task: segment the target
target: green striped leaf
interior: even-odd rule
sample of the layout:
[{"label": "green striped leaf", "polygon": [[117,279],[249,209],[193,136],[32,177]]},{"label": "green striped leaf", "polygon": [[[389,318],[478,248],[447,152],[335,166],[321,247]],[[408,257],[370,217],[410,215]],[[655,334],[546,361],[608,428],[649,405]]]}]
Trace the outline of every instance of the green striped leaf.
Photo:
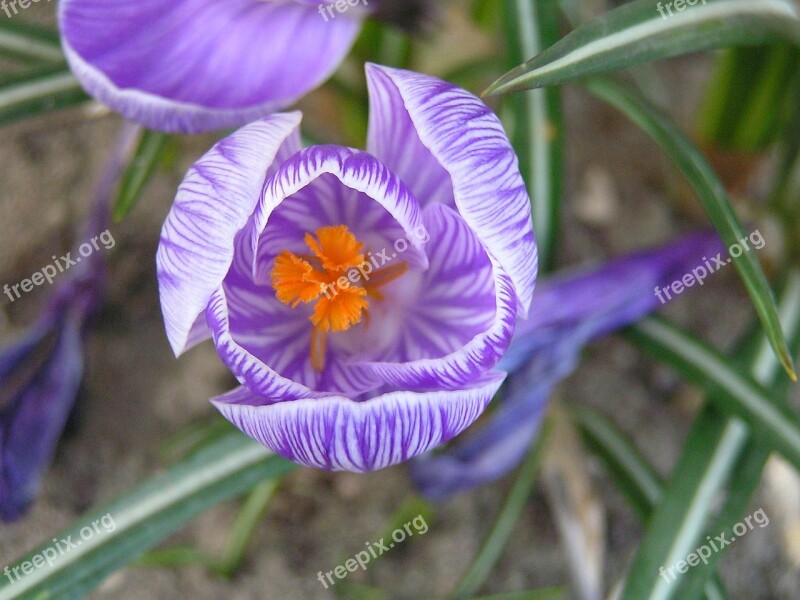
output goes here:
[{"label": "green striped leaf", "polygon": [[[711,507],[726,486],[731,490],[723,514],[730,518],[733,513],[744,506],[739,487],[754,490],[760,480],[753,461],[762,455],[764,461],[769,451],[760,439],[761,452],[753,453],[755,445],[746,426],[739,417],[727,415],[711,403],[702,410],[690,432],[683,451],[673,471],[672,479],[665,489],[663,497],[649,523],[647,533],[631,568],[623,600],[667,600],[673,598],[691,600],[709,592],[708,583],[714,584],[714,566],[721,555],[717,552],[707,568],[700,564],[691,568],[688,575],[677,574],[682,578],[696,577],[691,582],[691,593],[687,593],[680,579],[672,580],[669,573],[663,574],[661,568],[667,569],[686,557],[705,541],[705,535],[717,535],[726,529],[716,528],[724,523],[719,521],[709,529]],[[771,352],[767,339],[757,345],[758,337],[751,335],[749,340],[739,346],[735,368],[746,362],[754,377],[771,387],[773,396],[785,394],[785,380],[780,377],[780,366]],[[792,347],[796,352],[800,338],[800,276],[786,287],[781,299],[781,318],[791,335]],[[646,334],[638,340],[647,350],[656,351],[663,343]],[[690,340],[678,345],[672,344],[675,350],[687,355],[677,361],[693,360],[689,350],[696,342]],[[712,403],[721,392],[713,385],[718,375],[708,372]],[[671,356],[668,364],[675,365],[676,361]],[[684,365],[676,365],[683,374]],[[660,358],[668,358],[659,351]]]},{"label": "green striped leaf", "polygon": [[649,317],[630,329],[630,335],[639,345],[676,370],[684,377],[708,392],[720,411],[745,421],[762,444],[781,453],[800,470],[800,419],[787,407],[777,403],[770,392],[717,351],[685,331],[657,317]]},{"label": "green striped leaf", "polygon": [[[97,586],[106,576],[129,563],[145,551],[155,546],[204,510],[218,503],[243,494],[265,480],[277,478],[294,469],[294,464],[274,455],[257,443],[237,431],[216,442],[158,476],[146,482],[112,503],[93,511],[56,536],[58,540],[70,538],[81,545],[58,556],[51,566],[40,568],[12,583],[4,576],[0,582],[0,600],[19,598],[56,598],[66,600],[81,598]],[[92,529],[92,523],[104,515],[110,515],[115,525],[113,529],[98,532],[89,538],[81,535],[82,527]],[[53,542],[48,541],[9,566],[19,571],[23,563],[53,547]]]},{"label": "green striped leaf", "polygon": [[[741,451],[733,468],[728,495],[721,511],[705,533],[710,536],[715,536],[727,531],[730,540],[734,534],[733,527],[742,519],[760,484],[762,472],[771,453],[770,449],[763,446],[751,438]],[[780,302],[781,317],[790,340],[790,344],[794,353],[800,352],[800,271],[795,271],[790,275]],[[776,399],[784,405],[787,401],[788,386],[786,380],[778,377],[780,373],[779,367],[770,352],[765,339],[753,362],[752,372],[759,381],[772,383],[770,389]],[[715,570],[716,566],[725,554],[726,548],[712,554],[707,563],[697,565],[684,576],[674,596],[683,600],[690,600],[698,597],[698,593]]]},{"label": "green striped leaf", "polygon": [[6,76],[0,82],[0,126],[25,118],[73,106],[89,100],[78,81],[65,65]]},{"label": "green striped leaf", "polygon": [[[610,79],[595,78],[586,85],[591,92],[622,112],[653,139],[682,173],[692,188],[724,243],[729,248],[739,243],[746,235],[731,205],[725,188],[703,155],[668,116],[633,89]],[[772,292],[754,252],[746,251],[735,257],[731,257],[743,281],[774,350],[792,380],[797,380],[792,359],[785,341]]]},{"label": "green striped leaf", "polygon": [[796,8],[790,0],[698,0],[693,7],[685,3],[681,12],[671,7],[669,15],[665,5],[674,6],[675,2],[651,0],[638,0],[611,11],[582,25],[551,47],[504,75],[484,93],[497,94],[565,83],[590,76],[622,69],[649,61],[700,51],[735,45],[759,45],[784,42],[800,43],[800,19]]},{"label": "green striped leaf", "polygon": [[[634,508],[643,522],[649,521],[663,494],[663,485],[655,470],[639,452],[626,436],[601,414],[592,409],[582,407],[574,412],[574,416],[587,446],[599,456],[617,486]],[[702,583],[700,591],[704,600],[727,600],[727,594],[713,570]]]},{"label": "green striped leaf", "polygon": [[[531,197],[533,220],[539,254],[539,266],[544,272],[552,268],[555,241],[559,222],[559,214],[562,189],[563,154],[563,125],[560,90],[552,88],[547,90],[534,90],[507,97],[506,104],[512,117],[511,140],[520,161],[520,169]],[[559,20],[558,8],[554,0],[509,0],[503,4],[507,31],[511,33],[509,43],[509,63],[516,64],[528,56],[537,53],[557,39]]]},{"label": "green striped leaf", "polygon": [[0,20],[0,55],[13,60],[18,60],[25,63],[55,63],[64,62],[65,58],[61,50],[59,37],[57,31],[26,23],[14,19]]}]

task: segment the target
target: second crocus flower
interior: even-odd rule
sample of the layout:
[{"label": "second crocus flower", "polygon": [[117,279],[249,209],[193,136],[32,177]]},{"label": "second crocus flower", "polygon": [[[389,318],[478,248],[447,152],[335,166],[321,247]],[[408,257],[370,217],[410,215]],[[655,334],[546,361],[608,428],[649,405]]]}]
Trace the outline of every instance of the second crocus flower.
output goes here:
[{"label": "second crocus flower", "polygon": [[325,9],[330,2],[319,0],[158,0],[60,0],[59,19],[64,52],[72,70],[88,93],[128,119],[156,130],[190,133],[236,127],[284,108],[324,82],[347,55],[372,7],[359,4],[332,18]]}]

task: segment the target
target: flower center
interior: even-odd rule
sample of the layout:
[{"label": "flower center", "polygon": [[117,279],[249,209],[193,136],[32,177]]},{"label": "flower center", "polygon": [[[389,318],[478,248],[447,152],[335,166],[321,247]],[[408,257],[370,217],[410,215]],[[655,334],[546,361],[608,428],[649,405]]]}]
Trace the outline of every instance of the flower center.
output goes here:
[{"label": "flower center", "polygon": [[407,262],[400,262],[378,270],[373,270],[373,263],[369,261],[363,252],[363,245],[345,225],[318,228],[313,234],[305,233],[304,241],[311,253],[298,255],[286,250],[276,257],[271,274],[272,285],[278,300],[294,309],[301,303],[315,303],[313,312],[309,318],[313,325],[311,344],[311,363],[315,370],[322,371],[324,367],[327,336],[330,331],[337,332],[346,331],[366,318],[368,324],[368,296],[379,300],[383,297],[378,289],[402,275],[408,268]]}]

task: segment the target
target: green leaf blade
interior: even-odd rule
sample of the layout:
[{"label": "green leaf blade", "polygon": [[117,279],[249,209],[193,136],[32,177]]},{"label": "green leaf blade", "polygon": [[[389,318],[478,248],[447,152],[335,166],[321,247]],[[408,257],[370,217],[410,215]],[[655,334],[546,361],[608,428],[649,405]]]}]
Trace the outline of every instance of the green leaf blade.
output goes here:
[{"label": "green leaf blade", "polygon": [[[539,255],[539,266],[542,271],[549,271],[553,265],[555,241],[560,220],[559,216],[563,182],[563,140],[564,130],[560,90],[553,88],[545,90],[534,90],[511,96],[504,103],[513,119],[513,125],[510,129],[512,143],[519,159],[521,173],[531,196],[532,214]],[[504,5],[505,29],[511,33],[509,43],[509,63],[515,64],[557,40],[559,20],[558,7],[552,0],[510,0]]]},{"label": "green leaf blade", "polygon": [[59,37],[57,32],[40,26],[11,19],[0,22],[0,55],[13,60],[17,60],[26,64],[57,63],[65,62],[65,58],[61,50]]},{"label": "green leaf blade", "polygon": [[557,85],[598,74],[611,72],[653,60],[734,45],[754,45],[783,42],[800,43],[800,20],[797,10],[789,0],[705,0],[668,16],[665,11],[666,2],[639,0],[622,6],[584,24],[545,51],[501,77],[484,94],[489,95],[531,89],[548,85]]},{"label": "green leaf blade", "polygon": [[[729,529],[741,516],[760,479],[758,475],[771,451],[771,445],[763,439],[756,440],[737,414],[725,413],[718,401],[720,395],[718,374],[706,373],[710,403],[705,406],[696,420],[661,501],[656,508],[630,572],[623,597],[627,600],[668,600],[672,598],[695,600],[704,592],[706,598],[718,597],[715,567],[723,552],[714,553],[707,566],[698,564],[674,581],[658,572],[660,568],[673,566],[676,560],[685,560],[688,554],[704,543],[706,534],[713,536]],[[737,347],[736,365],[722,365],[732,370],[747,370],[775,396],[786,396],[786,382],[766,339],[761,340],[756,331]],[[690,380],[698,381],[699,373],[689,377],[685,367],[696,359],[694,345],[704,345],[688,338],[681,343],[664,343],[667,336],[643,333],[636,329],[634,340],[676,368]],[[790,335],[792,350],[796,352],[800,346],[800,274],[794,273],[789,279],[781,296],[780,309],[781,319]],[[710,526],[712,500],[720,495],[725,487],[729,490],[725,504],[718,519]]]},{"label": "green leaf blade", "polygon": [[[239,432],[227,436],[136,488],[118,500],[81,518],[59,535],[59,539],[71,535],[73,540],[81,540],[80,531],[102,515],[110,515],[114,522],[114,528],[84,540],[80,546],[65,553],[49,567],[38,569],[12,584],[7,578],[0,579],[0,600],[41,596],[66,600],[81,598],[95,587],[109,574],[129,563],[209,507],[246,492],[265,480],[282,476],[295,468],[294,464],[274,455]],[[12,569],[52,546],[52,542],[48,542],[16,561]]]},{"label": "green leaf blade", "polygon": [[22,119],[74,106],[90,100],[75,77],[64,65],[5,77],[0,84],[0,127]]},{"label": "green leaf blade", "polygon": [[118,193],[114,203],[113,214],[114,221],[120,222],[132,210],[164,155],[169,143],[172,138],[168,135],[157,131],[148,130],[143,133],[133,158],[129,164],[122,177]]},{"label": "green leaf blade", "polygon": [[[622,112],[651,137],[679,169],[693,189],[709,218],[728,249],[738,244],[746,235],[731,205],[725,188],[703,155],[668,116],[633,89],[610,79],[595,78],[587,84],[589,91]],[[791,380],[797,380],[793,362],[786,343],[772,292],[761,267],[753,251],[745,251],[736,256],[732,256],[731,260],[738,270],[774,350]]]}]

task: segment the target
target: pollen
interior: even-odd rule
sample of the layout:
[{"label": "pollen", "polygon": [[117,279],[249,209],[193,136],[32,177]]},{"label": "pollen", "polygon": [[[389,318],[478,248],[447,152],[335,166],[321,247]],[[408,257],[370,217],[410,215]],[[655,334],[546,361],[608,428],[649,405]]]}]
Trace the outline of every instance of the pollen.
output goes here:
[{"label": "pollen", "polygon": [[403,274],[407,268],[405,261],[374,272],[363,251],[364,246],[344,224],[319,228],[313,234],[305,233],[304,241],[311,253],[298,255],[286,250],[277,256],[271,274],[271,282],[278,300],[294,309],[301,303],[308,304],[314,303],[313,311],[309,318],[313,326],[311,341],[311,364],[315,370],[320,371],[324,369],[328,333],[345,331],[362,322],[368,316],[369,296],[379,301],[382,297],[378,289]]}]

